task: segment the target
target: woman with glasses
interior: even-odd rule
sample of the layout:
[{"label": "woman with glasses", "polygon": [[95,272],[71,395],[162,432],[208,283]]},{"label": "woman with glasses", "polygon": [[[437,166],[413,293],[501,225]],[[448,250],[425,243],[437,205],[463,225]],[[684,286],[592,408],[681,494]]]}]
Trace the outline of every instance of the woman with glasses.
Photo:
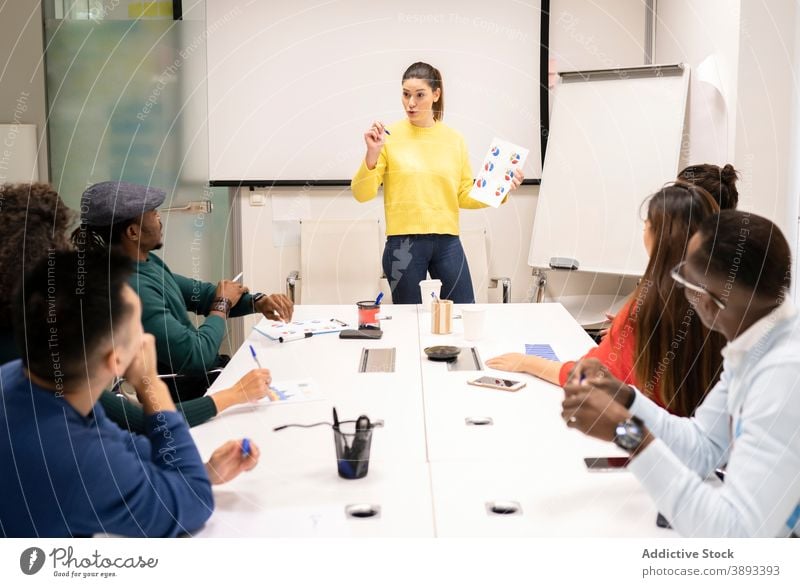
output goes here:
[{"label": "woman with glasses", "polygon": [[[672,526],[684,536],[755,537],[796,537],[800,529],[800,317],[791,301],[786,298],[791,279],[791,253],[786,239],[772,221],[744,212],[724,211],[705,220],[689,243],[685,260],[671,274],[703,324],[725,337],[723,375],[690,419],[670,415],[635,388],[620,381],[595,360],[583,361],[576,367],[566,387],[562,416],[569,426],[598,438],[614,442],[633,455],[627,467],[638,478]],[[703,482],[719,467],[726,467],[723,485]]]},{"label": "woman with glasses", "polygon": [[[723,338],[703,327],[681,291],[676,288],[669,273],[683,258],[689,240],[702,221],[718,211],[718,206],[704,189],[685,183],[674,183],[666,186],[645,201],[647,212],[644,228],[643,240],[650,257],[643,276],[631,297],[614,319],[607,335],[596,348],[592,349],[584,358],[596,358],[606,365],[614,376],[626,383],[636,385],[652,400],[678,415],[690,415],[719,377]],[[529,373],[555,384],[563,386],[576,362],[562,363],[516,353],[509,353],[487,360],[487,366],[496,369]]]}]

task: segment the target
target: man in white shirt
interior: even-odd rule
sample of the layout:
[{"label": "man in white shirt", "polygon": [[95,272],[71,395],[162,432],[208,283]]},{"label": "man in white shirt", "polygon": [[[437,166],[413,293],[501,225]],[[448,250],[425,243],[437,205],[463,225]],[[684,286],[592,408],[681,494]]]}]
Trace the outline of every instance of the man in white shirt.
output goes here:
[{"label": "man in white shirt", "polygon": [[[632,454],[629,468],[653,498],[660,510],[681,535],[727,537],[782,537],[800,534],[800,317],[786,296],[790,282],[791,257],[787,241],[773,222],[745,212],[724,211],[706,221],[689,242],[685,260],[672,271],[673,280],[684,288],[692,307],[707,327],[723,334],[729,342],[723,351],[723,375],[690,419],[668,414],[637,390],[614,379],[597,360],[577,364],[564,389],[563,417],[568,425],[598,438],[612,441]],[[722,486],[704,482],[720,466],[727,470]]]}]

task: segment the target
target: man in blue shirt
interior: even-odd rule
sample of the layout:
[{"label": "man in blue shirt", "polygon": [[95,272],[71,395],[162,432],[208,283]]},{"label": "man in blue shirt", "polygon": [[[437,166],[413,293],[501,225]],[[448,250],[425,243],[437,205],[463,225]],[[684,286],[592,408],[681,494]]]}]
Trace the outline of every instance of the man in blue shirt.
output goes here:
[{"label": "man in blue shirt", "polygon": [[[183,418],[177,412],[166,386],[157,376],[154,338],[142,331],[140,301],[129,285],[130,262],[122,255],[94,256],[79,252],[50,252],[25,278],[19,303],[23,314],[15,317],[15,337],[24,357],[0,367],[0,475],[4,480],[0,511],[0,534],[9,537],[37,536],[44,537],[90,536],[97,533],[152,537],[178,535],[199,529],[214,510],[210,484],[224,482],[255,466],[260,452],[251,442],[248,456],[243,456],[240,441],[230,441],[215,451],[207,465],[203,464]],[[116,376],[123,376],[133,385],[146,415],[146,435],[125,432],[107,418],[97,400]]]}]

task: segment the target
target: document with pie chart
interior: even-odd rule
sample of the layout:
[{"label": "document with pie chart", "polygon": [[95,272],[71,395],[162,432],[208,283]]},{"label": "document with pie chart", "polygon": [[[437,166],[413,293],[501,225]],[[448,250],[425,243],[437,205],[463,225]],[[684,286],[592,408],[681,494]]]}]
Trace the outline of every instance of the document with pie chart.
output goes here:
[{"label": "document with pie chart", "polygon": [[523,167],[528,156],[529,150],[504,140],[494,138],[482,165],[477,172],[477,176],[470,194],[471,198],[496,208],[500,205],[509,192],[516,169]]}]

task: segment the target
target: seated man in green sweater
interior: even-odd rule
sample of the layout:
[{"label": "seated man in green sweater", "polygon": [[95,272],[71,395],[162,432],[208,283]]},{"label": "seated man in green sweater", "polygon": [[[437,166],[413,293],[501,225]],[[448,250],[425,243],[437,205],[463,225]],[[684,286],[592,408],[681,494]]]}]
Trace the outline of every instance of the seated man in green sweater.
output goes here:
[{"label": "seated man in green sweater", "polygon": [[[292,318],[293,304],[285,295],[249,294],[247,288],[233,281],[223,280],[216,285],[172,273],[163,261],[151,252],[162,247],[162,224],[157,209],[164,201],[166,194],[162,189],[124,182],[115,181],[94,184],[84,192],[81,201],[81,226],[73,235],[73,242],[78,249],[117,246],[135,262],[135,271],[129,283],[142,300],[142,322],[145,330],[156,337],[159,373],[173,373],[178,376],[167,380],[175,398],[183,401],[203,394],[214,378],[207,371],[224,366],[228,359],[218,353],[225,331],[226,318],[259,312],[266,316],[287,321]],[[197,328],[186,311],[206,316],[204,323]]]}]

